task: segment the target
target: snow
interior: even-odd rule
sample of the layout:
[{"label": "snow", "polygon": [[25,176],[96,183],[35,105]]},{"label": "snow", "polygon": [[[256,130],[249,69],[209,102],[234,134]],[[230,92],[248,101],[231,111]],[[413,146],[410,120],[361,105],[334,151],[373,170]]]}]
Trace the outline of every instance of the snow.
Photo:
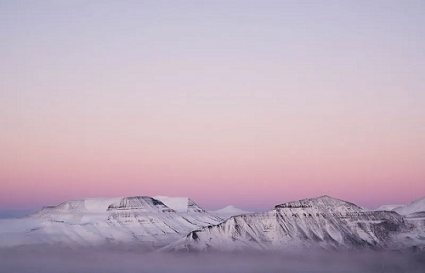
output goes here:
[{"label": "snow", "polygon": [[401,214],[391,211],[368,211],[352,203],[327,196],[298,200],[277,205],[274,209],[263,213],[251,213],[231,205],[214,212],[207,212],[187,197],[149,196],[119,197],[121,198],[71,200],[52,207],[46,207],[36,213],[20,219],[0,220],[0,248],[27,245],[38,245],[42,244],[70,246],[131,245],[152,250],[160,248],[165,251],[186,250],[238,250],[245,249],[262,250],[303,249],[322,248],[329,249],[342,248],[405,249],[415,247],[425,250],[425,198],[418,199],[408,205],[394,208]]},{"label": "snow", "polygon": [[162,202],[169,207],[176,211],[180,213],[190,213],[188,214],[197,213],[208,213],[188,197],[177,197],[159,196],[155,196],[154,198]]},{"label": "snow", "polygon": [[417,212],[425,211],[425,197],[423,197],[413,201],[409,204],[394,209],[394,211],[402,215],[405,215]]},{"label": "snow", "polygon": [[[0,221],[0,247],[7,247],[23,245],[42,244],[76,246],[116,245],[121,244],[135,244],[152,248],[161,247],[174,241],[192,231],[208,225],[213,225],[222,222],[222,218],[207,212],[186,197],[186,208],[190,205],[190,212],[180,212],[173,210],[157,199],[146,196],[131,197],[103,199],[86,199],[66,201],[56,206],[45,207],[41,210],[22,219],[9,219]],[[170,197],[169,200],[181,200],[183,199]]]},{"label": "snow", "polygon": [[159,196],[155,196],[152,198],[159,200],[165,204],[165,205],[174,210],[178,212],[187,212],[188,210],[189,198],[187,197],[177,197]]},{"label": "snow", "polygon": [[231,218],[229,217],[234,216],[244,214],[250,214],[254,212],[252,212],[243,210],[232,205],[229,205],[221,209],[214,211],[213,212],[217,214],[226,218]]},{"label": "snow", "polygon": [[108,206],[108,211],[117,210],[137,210],[140,212],[149,212],[153,213],[160,212],[173,212],[173,210],[168,207],[164,204],[156,199],[148,196],[136,196],[132,197],[126,197]]},{"label": "snow", "polygon": [[47,214],[62,214],[66,213],[79,214],[106,214],[108,208],[110,204],[117,202],[123,198],[119,197],[117,198],[99,198],[83,199],[73,200],[67,201],[62,203],[57,206],[49,206],[45,207],[41,210],[36,213],[29,215],[33,217],[41,216]]},{"label": "snow", "polygon": [[120,198],[115,198],[95,199],[85,199],[84,201],[84,205],[87,211],[100,213],[101,212],[105,212],[109,206],[111,204],[118,201],[120,199],[122,199],[122,197],[118,197]]},{"label": "snow", "polygon": [[421,198],[417,199],[406,205],[385,205],[378,208],[374,211],[394,211],[402,215],[406,215],[414,213],[419,212],[425,211],[425,196]]},{"label": "snow", "polygon": [[424,244],[418,241],[406,242],[401,239],[414,232],[419,232],[414,238],[420,238],[424,232],[417,223],[410,222],[411,225],[407,224],[402,216],[394,212],[380,211],[368,211],[352,203],[327,196],[322,196],[317,198],[312,198],[289,202],[278,205],[272,210],[268,212],[234,216],[222,223],[215,226],[206,227],[193,231],[183,238],[161,249],[161,251],[198,251],[217,250],[221,251],[256,250],[284,250],[322,248],[329,249],[349,249],[368,248],[381,249],[390,248],[394,241],[400,242],[399,247],[406,248],[417,243]]},{"label": "snow", "polygon": [[378,207],[380,208],[375,209],[375,211],[391,211],[399,207],[405,206],[403,205],[384,205],[382,206]]}]

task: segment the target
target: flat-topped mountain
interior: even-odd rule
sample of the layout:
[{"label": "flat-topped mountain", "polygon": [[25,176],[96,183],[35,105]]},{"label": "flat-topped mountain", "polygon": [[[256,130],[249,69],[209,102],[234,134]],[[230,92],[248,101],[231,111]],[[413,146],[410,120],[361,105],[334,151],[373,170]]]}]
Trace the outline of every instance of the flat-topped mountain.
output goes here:
[{"label": "flat-topped mountain", "polygon": [[164,203],[165,205],[174,210],[181,213],[205,213],[206,211],[189,198],[187,197],[176,197],[160,196],[156,196],[152,198],[154,198]]},{"label": "flat-topped mountain", "polygon": [[425,244],[425,231],[419,221],[411,221],[392,211],[368,211],[352,203],[327,196],[322,196],[317,198],[312,198],[289,202],[278,205],[269,212],[235,216],[217,225],[206,227],[193,231],[183,238],[162,249],[164,251],[199,251],[222,250],[228,251],[251,250],[286,250],[320,248],[331,249],[392,249],[422,246]]},{"label": "flat-topped mountain", "polygon": [[33,244],[44,244],[70,246],[87,246],[136,244],[144,247],[155,248],[168,244],[194,230],[204,226],[221,223],[223,219],[216,215],[208,213],[188,198],[184,198],[187,202],[187,209],[183,213],[181,209],[174,210],[159,200],[148,196],[129,197],[102,199],[87,199],[67,201],[57,206],[45,207],[40,211],[21,219],[11,219],[0,221],[0,233],[6,238],[0,242],[0,247]]},{"label": "flat-topped mountain", "polygon": [[135,196],[133,197],[125,197],[116,202],[109,205],[107,211],[121,211],[136,210],[139,212],[144,212],[151,213],[155,212],[159,213],[164,212],[175,212],[174,210],[168,207],[162,202],[158,200],[148,196]]}]

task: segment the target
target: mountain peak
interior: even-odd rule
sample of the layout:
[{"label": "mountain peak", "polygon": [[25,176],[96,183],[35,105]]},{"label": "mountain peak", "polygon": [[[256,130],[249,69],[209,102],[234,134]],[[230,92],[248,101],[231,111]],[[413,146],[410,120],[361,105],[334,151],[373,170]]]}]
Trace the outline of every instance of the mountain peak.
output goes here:
[{"label": "mountain peak", "polygon": [[402,207],[405,205],[396,204],[392,205],[383,205],[373,210],[378,211],[392,211],[400,207]]},{"label": "mountain peak", "polygon": [[341,202],[347,202],[341,199],[336,198],[328,195],[323,195],[318,197],[309,198],[307,199],[315,200],[313,199],[320,200],[334,200],[339,202],[343,201]]},{"label": "mountain peak", "polygon": [[158,200],[148,196],[135,196],[131,197],[124,197],[119,201],[112,204],[108,207],[108,211],[113,210],[137,210],[141,211],[160,212],[171,212],[175,211],[168,207],[162,202]]},{"label": "mountain peak", "polygon": [[425,197],[420,197],[422,198],[419,198],[406,205],[395,208],[393,210],[402,215],[405,215],[417,212],[425,211]]},{"label": "mountain peak", "polygon": [[347,211],[364,211],[364,209],[352,203],[326,195],[313,198],[308,198],[295,201],[288,202],[275,206],[275,209],[290,208],[300,208],[304,209],[311,208],[318,209],[324,211],[334,212]]},{"label": "mountain peak", "polygon": [[252,212],[243,210],[234,206],[235,205],[229,205],[221,209],[214,211],[216,213],[226,218],[233,216],[244,214],[250,214],[254,212]]},{"label": "mountain peak", "polygon": [[184,213],[189,212],[193,213],[194,212],[204,213],[206,211],[189,198],[187,197],[178,197],[160,196],[156,196],[152,198],[154,198],[161,201],[163,203],[167,206],[174,210],[178,212],[182,212]]},{"label": "mountain peak", "polygon": [[223,212],[228,212],[243,211],[243,210],[238,208],[233,205],[229,205],[225,207],[216,211],[216,212],[220,212],[225,213]]}]

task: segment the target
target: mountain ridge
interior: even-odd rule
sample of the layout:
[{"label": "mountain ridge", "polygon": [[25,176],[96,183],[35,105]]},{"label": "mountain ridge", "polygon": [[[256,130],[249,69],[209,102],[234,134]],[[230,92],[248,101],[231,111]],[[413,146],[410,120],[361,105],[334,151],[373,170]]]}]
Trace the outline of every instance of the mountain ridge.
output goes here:
[{"label": "mountain ridge", "polygon": [[[414,222],[393,211],[369,211],[349,202],[327,196],[316,197],[288,202],[278,205],[273,209],[267,212],[236,216],[230,218],[224,222],[214,226],[205,227],[191,232],[185,237],[165,247],[160,251],[201,251],[222,250],[227,251],[308,249],[313,247],[329,249],[360,249],[364,248],[377,250],[382,249],[421,247],[425,244],[425,231],[421,226],[425,219]],[[420,227],[420,232],[416,234],[415,227]],[[404,240],[402,236],[407,236],[410,240]]]},{"label": "mountain ridge", "polygon": [[[395,211],[370,211],[350,202],[325,195],[313,198],[309,198],[281,203],[269,211],[257,213],[244,213],[227,217],[214,212],[209,212],[200,207],[188,197],[144,196],[71,200],[52,206],[45,207],[39,211],[21,219],[0,220],[0,235],[4,238],[0,243],[0,247],[8,247],[43,244],[73,246],[119,246],[132,245],[152,250],[169,251],[240,251],[244,250],[277,251],[295,249],[363,249],[384,250],[425,249],[425,212],[419,212],[402,216]],[[227,206],[227,212],[241,212],[235,206]],[[422,203],[421,198],[410,203],[416,206]]]},{"label": "mountain ridge", "polygon": [[45,207],[40,210],[21,219],[9,219],[0,221],[0,234],[5,236],[5,240],[0,241],[0,246],[13,246],[30,244],[41,244],[79,246],[137,244],[151,248],[155,248],[166,245],[193,230],[203,226],[220,223],[223,219],[204,210],[191,201],[187,205],[195,208],[184,213],[175,211],[167,206],[161,201],[148,196],[133,196],[129,197],[72,200],[63,202],[56,206]]},{"label": "mountain ridge", "polygon": [[408,204],[402,205],[385,205],[378,207],[380,208],[375,209],[375,211],[381,210],[388,211],[395,211],[400,214],[402,215],[406,215],[414,213],[421,212],[425,211],[425,197],[421,197],[412,201]]}]

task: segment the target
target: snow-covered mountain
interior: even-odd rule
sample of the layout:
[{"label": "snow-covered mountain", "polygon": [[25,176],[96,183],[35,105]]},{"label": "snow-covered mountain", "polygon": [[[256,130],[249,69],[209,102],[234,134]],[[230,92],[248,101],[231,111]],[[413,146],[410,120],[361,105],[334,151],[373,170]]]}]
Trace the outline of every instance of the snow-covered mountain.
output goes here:
[{"label": "snow-covered mountain", "polygon": [[284,203],[276,206],[270,211],[262,213],[248,213],[232,206],[215,212],[208,212],[186,197],[174,197],[158,196],[154,198],[146,196],[135,196],[105,199],[88,199],[68,201],[56,206],[46,207],[35,213],[20,219],[10,219],[0,220],[0,247],[9,247],[27,245],[61,245],[69,247],[88,246],[111,246],[144,248],[152,250],[161,248],[162,251],[196,251],[219,250],[229,251],[249,249],[254,250],[299,250],[319,248],[332,249],[419,249],[425,250],[425,213],[422,208],[425,198],[419,199],[403,207],[402,215],[394,211],[369,211],[352,203],[326,196]]},{"label": "snow-covered mountain", "polygon": [[385,205],[381,206],[374,210],[377,211],[391,211],[399,207],[403,206],[405,205]]},{"label": "snow-covered mountain", "polygon": [[[123,244],[134,244],[152,248],[163,246],[183,236],[191,231],[201,227],[220,223],[224,219],[205,211],[188,198],[179,198],[186,200],[186,210],[183,209],[183,204],[179,204],[178,212],[169,207],[159,200],[146,196],[103,199],[89,199],[69,201],[53,207],[46,207],[35,213],[21,219],[9,219],[0,221],[0,233],[3,237],[0,241],[0,247],[33,244],[56,244],[70,246],[94,246],[106,244],[112,245]],[[169,201],[174,199],[163,197]]]},{"label": "snow-covered mountain", "polygon": [[416,200],[415,200],[408,204],[407,205],[395,208],[395,209],[393,210],[402,215],[407,215],[412,213],[421,212],[425,211],[425,197],[423,197]]},{"label": "snow-covered mountain", "polygon": [[253,212],[243,210],[232,205],[229,205],[223,208],[212,212],[217,214],[223,218],[227,219],[233,216],[245,214],[252,214]]},{"label": "snow-covered mountain", "polygon": [[193,231],[186,236],[163,248],[162,251],[198,251],[221,250],[229,251],[242,250],[290,250],[319,247],[329,249],[340,248],[351,249],[356,248],[383,249],[421,247],[425,245],[425,238],[424,219],[409,219],[391,211],[368,211],[354,204],[327,196],[313,198],[290,202],[279,205],[269,212],[235,216],[217,225],[212,225]]},{"label": "snow-covered mountain", "polygon": [[378,208],[374,211],[394,211],[402,215],[406,215],[418,212],[422,212],[425,211],[425,196],[421,198],[417,199],[406,205],[385,205]]},{"label": "snow-covered mountain", "polygon": [[152,198],[154,198],[161,201],[162,202],[167,206],[172,209],[178,212],[182,212],[187,213],[185,212],[200,213],[205,213],[206,211],[200,207],[190,199],[187,197],[176,197],[160,196],[156,196]]}]

